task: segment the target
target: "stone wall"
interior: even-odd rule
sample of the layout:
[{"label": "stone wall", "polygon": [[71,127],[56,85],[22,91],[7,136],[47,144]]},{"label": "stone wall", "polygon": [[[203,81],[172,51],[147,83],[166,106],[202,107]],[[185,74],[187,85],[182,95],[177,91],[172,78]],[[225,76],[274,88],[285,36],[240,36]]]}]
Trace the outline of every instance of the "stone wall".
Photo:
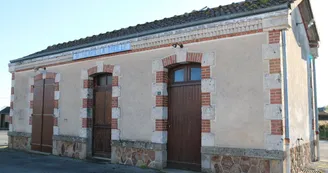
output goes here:
[{"label": "stone wall", "polygon": [[215,173],[279,173],[283,172],[283,164],[284,152],[279,150],[252,149],[234,148],[210,147],[202,147],[202,172]]},{"label": "stone wall", "polygon": [[8,148],[16,149],[21,150],[30,150],[31,148],[30,143],[31,139],[31,135],[30,133],[16,132],[8,132]]},{"label": "stone wall", "polygon": [[248,173],[270,173],[270,161],[267,159],[256,158],[248,157],[243,156],[243,157],[223,156],[212,156],[211,161],[211,168],[212,172],[219,173],[223,173],[227,172],[232,173],[239,173],[243,172]]},{"label": "stone wall", "polygon": [[128,165],[137,166],[141,167],[144,166],[152,168],[155,168],[156,164],[155,163],[155,151],[151,150],[137,148],[117,147],[116,146],[115,152],[115,156],[118,160],[119,165],[120,164],[124,164]]},{"label": "stone wall", "polygon": [[290,149],[291,165],[291,173],[298,173],[302,171],[302,167],[303,168],[310,163],[311,163],[311,143],[307,143],[305,144],[300,144],[296,147]]},{"label": "stone wall", "polygon": [[114,163],[129,165],[143,167],[155,168],[160,169],[166,167],[166,145],[164,144],[160,144],[148,142],[134,141],[112,141],[112,153],[111,162]]},{"label": "stone wall", "polygon": [[53,139],[53,154],[55,155],[68,157],[80,159],[84,159],[87,157],[86,154],[86,141],[84,138],[65,136],[54,136]]},{"label": "stone wall", "polygon": [[9,136],[8,139],[9,137],[8,146],[9,148],[21,150],[30,150],[30,138],[22,136]]}]

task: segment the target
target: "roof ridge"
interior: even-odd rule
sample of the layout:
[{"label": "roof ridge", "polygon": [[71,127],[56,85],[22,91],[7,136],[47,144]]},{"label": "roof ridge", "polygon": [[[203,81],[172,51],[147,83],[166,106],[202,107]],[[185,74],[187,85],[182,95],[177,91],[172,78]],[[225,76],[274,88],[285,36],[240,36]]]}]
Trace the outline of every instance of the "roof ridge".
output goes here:
[{"label": "roof ridge", "polygon": [[67,44],[71,42],[72,42],[89,38],[100,35],[114,32],[118,32],[118,31],[130,28],[139,26],[144,25],[158,21],[163,21],[161,20],[169,19],[174,17],[178,17],[187,15],[187,16],[193,13],[200,12],[209,11],[217,8],[221,8],[232,5],[241,3],[250,2],[250,3],[253,2],[258,1],[264,3],[266,3],[270,1],[271,0],[246,0],[238,2],[233,2],[229,4],[221,5],[217,6],[219,7],[208,8],[205,10],[192,10],[191,12],[187,12],[179,15],[175,15],[171,17],[165,17],[161,19],[155,20],[150,22],[146,22],[141,24],[133,25],[135,26],[124,27],[119,29],[115,29],[111,31],[108,31],[104,33],[100,33],[96,35],[89,36],[82,38],[69,41],[55,44],[47,47],[48,48],[54,46],[62,45],[63,44]]},{"label": "roof ridge", "polygon": [[294,0],[244,0],[244,1],[229,3],[231,4],[222,5],[204,10],[196,10],[178,15],[175,15],[171,17],[166,17],[162,19],[149,22],[145,22],[145,23],[118,29],[99,34],[60,43],[49,46],[45,49],[34,53],[24,57],[11,61],[12,62],[33,58],[39,55],[40,56],[47,52],[51,53],[51,52],[71,47],[83,45],[99,41],[103,41],[114,38],[117,38],[130,35],[137,34],[162,28],[166,28],[179,25],[185,24],[216,17],[232,15],[233,14],[247,12],[280,5]]}]

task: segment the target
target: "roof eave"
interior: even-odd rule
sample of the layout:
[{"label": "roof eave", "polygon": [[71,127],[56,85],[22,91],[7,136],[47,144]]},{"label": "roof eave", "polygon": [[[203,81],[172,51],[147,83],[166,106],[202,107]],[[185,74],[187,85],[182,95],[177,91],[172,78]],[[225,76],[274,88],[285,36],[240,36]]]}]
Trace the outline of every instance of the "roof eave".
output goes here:
[{"label": "roof eave", "polygon": [[[311,48],[315,48],[319,47],[320,38],[318,32],[316,25],[316,23],[314,19],[313,10],[312,12],[311,2],[308,0],[304,0],[303,3],[305,4],[301,4],[304,6],[301,6],[300,11],[302,17],[304,23],[304,26],[306,30],[308,39],[309,41],[309,45]],[[305,25],[309,23],[306,22],[313,20],[313,25],[309,28]],[[309,16],[310,20],[308,21],[304,21],[304,17],[305,15]],[[311,34],[312,33],[314,34]]]},{"label": "roof eave", "polygon": [[178,29],[190,27],[205,24],[223,21],[238,18],[254,15],[260,14],[287,9],[288,9],[290,4],[289,2],[280,5],[257,10],[240,13],[229,15],[216,17],[209,19],[202,20],[174,26],[159,29],[148,31],[143,32],[120,37],[114,38],[109,39],[95,42],[71,47],[53,51],[49,52],[31,55],[16,59],[10,61],[10,63],[15,63],[40,57],[47,56],[74,50],[81,49],[93,46],[114,42],[126,40],[144,36],[170,31]]}]

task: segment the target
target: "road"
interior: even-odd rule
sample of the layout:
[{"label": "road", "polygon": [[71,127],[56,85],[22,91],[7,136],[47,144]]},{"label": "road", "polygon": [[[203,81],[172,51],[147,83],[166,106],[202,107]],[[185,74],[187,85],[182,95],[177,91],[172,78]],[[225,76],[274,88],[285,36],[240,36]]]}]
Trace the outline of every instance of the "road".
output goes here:
[{"label": "road", "polygon": [[327,161],[328,163],[328,141],[320,141],[320,160],[323,161]]},{"label": "road", "polygon": [[85,161],[49,155],[41,155],[24,152],[11,150],[7,149],[0,149],[0,173],[12,173],[16,172],[33,173],[91,173],[158,173],[159,171],[151,169],[145,169],[129,166],[113,164],[103,163],[97,163],[89,161]]},{"label": "road", "polygon": [[24,152],[15,150],[11,150],[6,147],[4,149],[4,145],[7,145],[8,138],[7,135],[7,131],[0,131],[0,173],[11,173],[15,172],[34,173],[98,173],[164,173],[189,173],[189,171],[173,170],[169,169],[160,171],[152,169],[143,169],[141,168],[123,165],[104,163],[100,163],[92,161],[78,160],[65,157],[61,157],[50,155],[41,155]]},{"label": "road", "polygon": [[[106,172],[121,173],[125,172],[148,173],[157,173],[158,171],[150,169],[144,169],[133,167],[121,165],[107,164],[102,164],[67,158],[54,156],[48,156],[40,155],[17,151],[11,150],[4,148],[0,148],[0,173],[15,172],[38,173],[44,172],[51,173],[64,172],[93,173],[99,172],[103,173]],[[321,162],[317,162],[315,167],[324,169],[328,168],[328,141],[320,141],[320,158]],[[7,145],[8,139],[7,135],[7,131],[0,131],[0,146]]]},{"label": "road", "polygon": [[0,146],[8,145],[8,139],[7,132],[9,131],[5,130],[0,130]]}]

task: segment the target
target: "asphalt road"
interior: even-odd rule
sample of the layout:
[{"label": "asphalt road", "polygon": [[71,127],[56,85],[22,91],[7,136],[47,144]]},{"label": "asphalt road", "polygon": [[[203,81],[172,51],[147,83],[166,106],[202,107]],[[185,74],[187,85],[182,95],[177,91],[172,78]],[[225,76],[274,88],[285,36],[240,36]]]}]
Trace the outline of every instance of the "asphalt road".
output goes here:
[{"label": "asphalt road", "polygon": [[42,155],[12,150],[6,149],[0,149],[0,173],[48,173],[158,173],[159,171],[151,169],[145,169],[129,166],[113,164],[105,163],[97,163],[89,161],[85,161],[49,155]]},{"label": "asphalt road", "polygon": [[78,160],[65,157],[61,157],[50,155],[42,155],[8,149],[6,146],[8,141],[7,131],[0,131],[0,173],[14,173],[18,172],[31,173],[164,173],[189,173],[189,171],[173,170],[169,169],[160,171],[152,169],[143,169],[141,168],[123,165],[105,163],[101,163],[92,161]]},{"label": "asphalt road", "polygon": [[0,130],[0,146],[7,145],[8,145],[8,139],[7,132],[9,131],[5,130]]},{"label": "asphalt road", "polygon": [[323,161],[327,161],[328,163],[328,141],[320,141],[320,160]]},{"label": "asphalt road", "polygon": [[[136,173],[157,173],[157,170],[148,169],[144,169],[133,167],[121,165],[108,164],[101,163],[103,164],[87,161],[77,160],[63,157],[39,155],[35,154],[18,151],[11,150],[4,148],[0,148],[0,173],[24,172],[29,173],[56,173],[60,172],[67,173],[103,173],[107,172],[114,173],[123,173],[127,172]],[[324,164],[326,168],[328,160],[328,141],[320,141],[320,159]],[[8,141],[7,131],[0,130],[0,146],[6,146]]]}]

